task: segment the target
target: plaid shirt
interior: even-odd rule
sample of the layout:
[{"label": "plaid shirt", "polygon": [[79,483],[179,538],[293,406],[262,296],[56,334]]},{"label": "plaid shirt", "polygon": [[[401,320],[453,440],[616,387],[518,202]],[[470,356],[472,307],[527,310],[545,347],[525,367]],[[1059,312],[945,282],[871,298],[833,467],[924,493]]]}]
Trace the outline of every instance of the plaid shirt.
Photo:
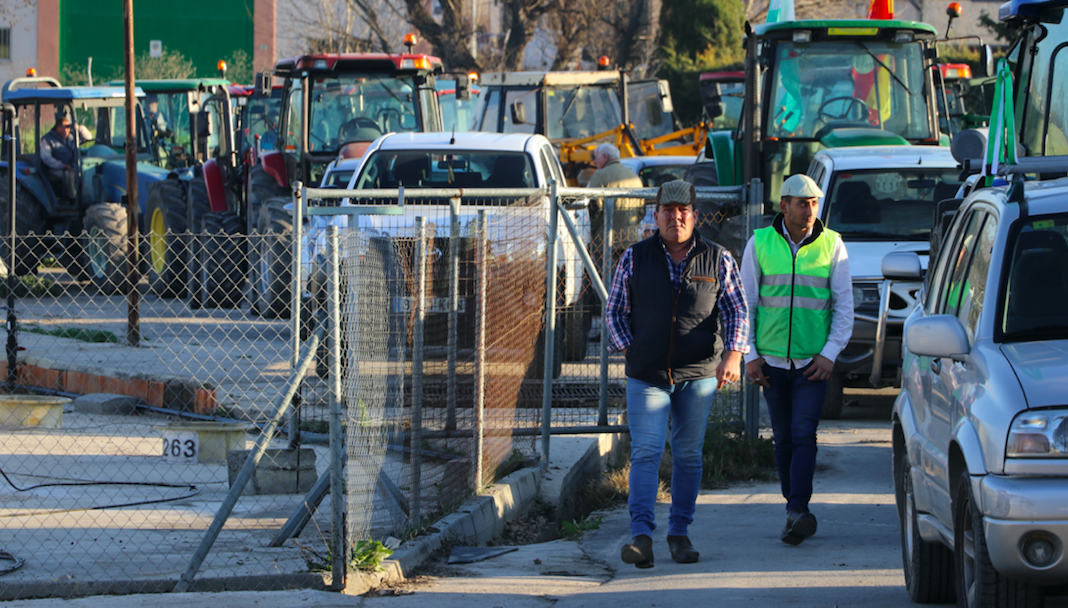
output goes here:
[{"label": "plaid shirt", "polygon": [[[721,330],[726,350],[732,350],[744,354],[749,351],[748,340],[749,329],[748,306],[742,286],[738,265],[729,252],[725,251],[721,259],[720,277],[719,308],[722,325]],[[628,248],[621,256],[611,287],[606,312],[607,325],[610,341],[610,350],[617,352],[629,347],[633,339],[630,323],[630,281],[633,271],[633,260],[632,249]],[[664,252],[671,280],[677,294],[680,290],[683,274],[697,241],[693,238],[690,248],[682,262],[676,264],[665,247]]]}]

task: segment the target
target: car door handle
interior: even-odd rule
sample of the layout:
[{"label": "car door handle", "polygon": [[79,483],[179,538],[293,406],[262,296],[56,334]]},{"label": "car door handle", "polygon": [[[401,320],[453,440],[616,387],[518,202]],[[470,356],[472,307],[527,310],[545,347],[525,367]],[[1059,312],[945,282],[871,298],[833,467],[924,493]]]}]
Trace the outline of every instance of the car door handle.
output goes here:
[{"label": "car door handle", "polygon": [[930,369],[935,375],[940,374],[941,369],[942,365],[939,359],[931,359],[930,364]]}]

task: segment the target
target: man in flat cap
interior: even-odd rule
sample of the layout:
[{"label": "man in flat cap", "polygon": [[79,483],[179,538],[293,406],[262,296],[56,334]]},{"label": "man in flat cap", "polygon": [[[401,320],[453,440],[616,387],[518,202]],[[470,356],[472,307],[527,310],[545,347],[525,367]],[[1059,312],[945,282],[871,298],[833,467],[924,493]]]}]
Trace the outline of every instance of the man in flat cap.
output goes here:
[{"label": "man in flat cap", "polygon": [[[79,157],[78,144],[92,139],[92,134],[85,126],[73,124],[69,108],[63,108],[55,113],[55,127],[42,137],[40,144],[40,154],[42,162],[47,166],[47,176],[57,195],[72,201],[76,198],[76,174],[75,167],[78,163]],[[77,140],[74,132],[77,128]]]},{"label": "man in flat cap", "polygon": [[783,495],[787,502],[787,520],[780,536],[782,542],[796,546],[817,532],[817,520],[809,510],[816,459],[816,432],[834,362],[853,332],[852,286],[846,249],[839,234],[826,228],[817,217],[818,202],[823,193],[813,179],[799,173],[783,181],[780,209],[771,226],[756,231],[749,241],[743,254],[741,275],[749,302],[751,336],[745,371],[752,382],[763,388],[773,429],[776,462]]},{"label": "man in flat cap", "polygon": [[[640,568],[654,567],[652,540],[659,467],[671,419],[672,499],[666,540],[673,560],[679,563],[697,562],[699,555],[688,538],[702,475],[702,451],[712,400],[717,389],[740,378],[742,356],[748,347],[748,310],[736,262],[725,248],[700,236],[696,230],[695,189],[689,182],[677,180],[663,184],[657,193],[655,219],[658,230],[622,253],[612,284],[606,312],[612,351],[622,351],[626,357],[627,405],[631,442],[630,494],[629,499],[632,540],[621,549],[621,559]],[[724,352],[717,352],[716,337],[721,331]]]}]

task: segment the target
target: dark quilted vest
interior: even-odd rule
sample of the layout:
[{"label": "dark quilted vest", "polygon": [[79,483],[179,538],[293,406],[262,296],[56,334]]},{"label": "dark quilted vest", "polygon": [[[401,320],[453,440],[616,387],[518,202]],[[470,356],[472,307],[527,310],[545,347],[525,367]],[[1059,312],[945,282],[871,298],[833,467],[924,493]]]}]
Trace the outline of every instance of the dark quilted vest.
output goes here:
[{"label": "dark quilted vest", "polygon": [[633,246],[633,271],[630,281],[630,321],[633,338],[626,355],[626,376],[656,384],[663,385],[714,377],[720,359],[715,347],[719,313],[718,304],[720,258],[725,250],[721,246],[700,237],[684,271],[680,291],[675,293],[663,247],[660,242],[658,232]]}]

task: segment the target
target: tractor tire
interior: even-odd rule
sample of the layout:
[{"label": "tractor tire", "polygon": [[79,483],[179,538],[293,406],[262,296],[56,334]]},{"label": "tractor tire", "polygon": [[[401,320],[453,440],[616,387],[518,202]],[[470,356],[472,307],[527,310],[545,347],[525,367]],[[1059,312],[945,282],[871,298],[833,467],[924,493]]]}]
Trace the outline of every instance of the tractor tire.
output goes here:
[{"label": "tractor tire", "polygon": [[244,275],[241,269],[242,247],[236,236],[242,233],[243,226],[241,218],[235,213],[227,211],[205,214],[202,219],[200,242],[197,253],[197,263],[198,279],[196,283],[199,293],[199,302],[203,308],[221,308],[230,309],[237,308],[241,305]]},{"label": "tractor tire", "polygon": [[257,223],[261,204],[268,199],[291,196],[291,192],[287,189],[279,186],[274,176],[267,174],[262,165],[256,164],[249,171],[249,190],[247,198],[249,219],[251,223],[250,230],[255,230]]},{"label": "tractor tire", "polygon": [[291,213],[283,207],[291,202],[288,197],[276,197],[264,201],[260,208],[255,245],[257,249],[256,259],[257,263],[253,273],[254,277],[253,294],[258,312],[263,318],[290,318],[292,271],[292,220]]},{"label": "tractor tire", "polygon": [[117,203],[98,203],[88,208],[84,218],[84,229],[82,235],[82,247],[85,252],[91,281],[101,294],[108,295],[128,294],[130,285],[127,269],[127,254],[129,247],[127,232],[127,213],[125,207]]},{"label": "tractor tire", "polygon": [[[149,194],[146,206],[146,229],[149,245],[148,276],[151,291],[162,298],[178,298],[186,296],[189,264],[192,257],[189,250],[191,238],[189,234],[196,226],[202,216],[210,210],[206,192],[201,179],[195,179],[189,182],[168,179],[159,181],[149,186]],[[187,208],[190,191],[192,195],[193,226],[189,226],[187,219]]]},{"label": "tractor tire", "polygon": [[[30,190],[17,184],[15,199],[15,228],[17,239],[15,247],[14,275],[18,276],[35,275],[41,259],[45,254],[46,248],[42,238],[46,230],[45,211],[43,207],[33,196]],[[5,186],[0,193],[0,217],[2,217],[0,252],[4,266],[9,268],[12,264],[11,255],[7,191]],[[6,186],[8,177],[4,173],[2,180]]]},{"label": "tractor tire", "polygon": [[55,256],[60,265],[64,267],[73,280],[77,282],[86,282],[91,280],[91,275],[86,256],[79,238],[66,233],[64,235],[57,237],[57,250]]}]

